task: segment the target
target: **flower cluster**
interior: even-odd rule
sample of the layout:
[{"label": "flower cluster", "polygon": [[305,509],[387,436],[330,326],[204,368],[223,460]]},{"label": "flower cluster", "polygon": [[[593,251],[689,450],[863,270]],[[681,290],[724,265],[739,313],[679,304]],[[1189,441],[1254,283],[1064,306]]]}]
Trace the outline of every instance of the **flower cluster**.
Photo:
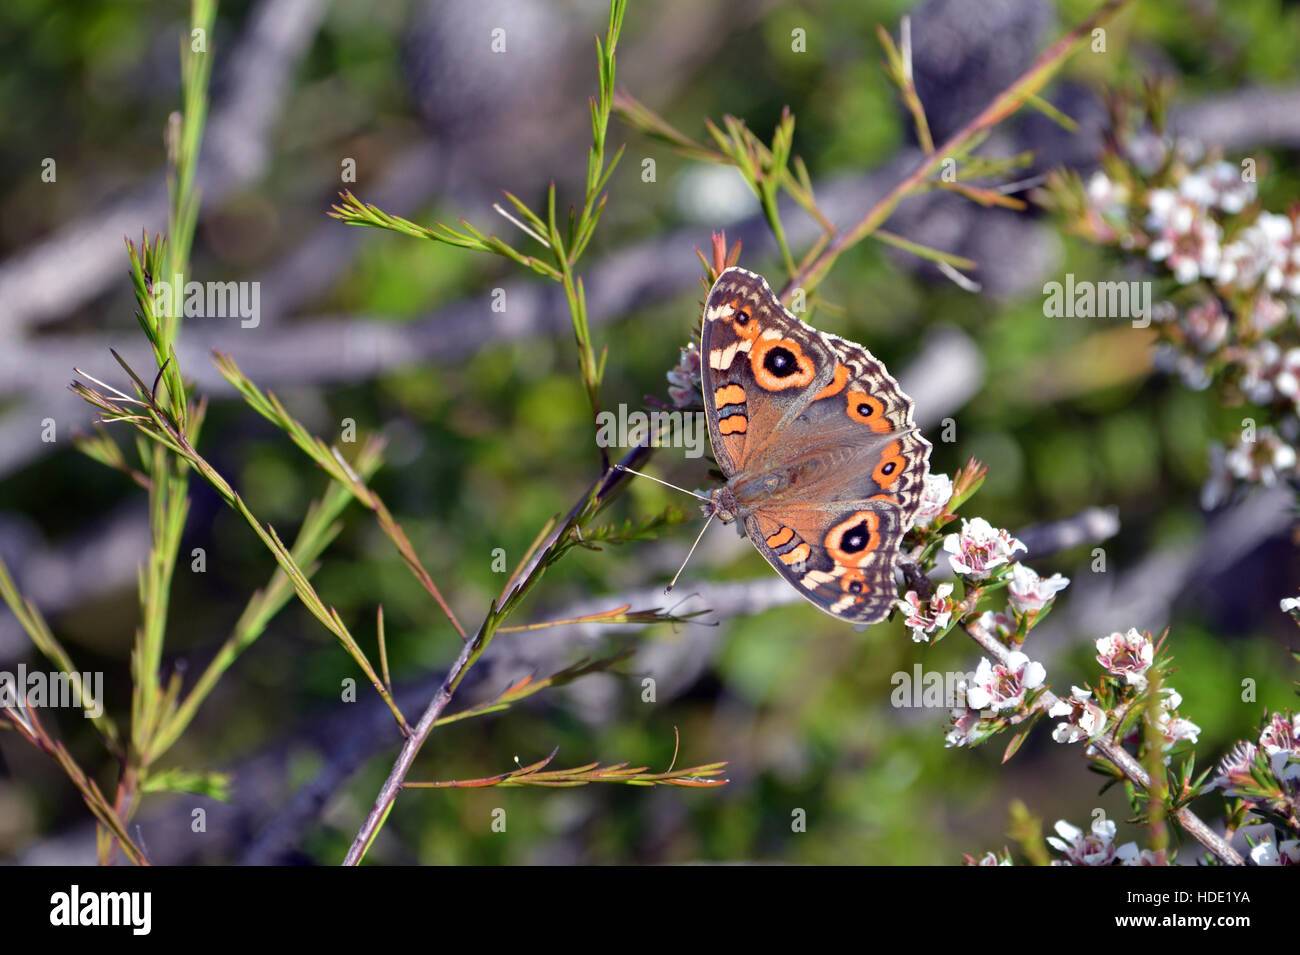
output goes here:
[{"label": "flower cluster", "polygon": [[[1134,628],[1095,639],[1095,659],[1104,672],[1092,685],[1072,686],[1068,696],[1053,696],[1046,683],[1046,669],[1023,649],[1033,629],[1071,581],[1058,573],[1044,578],[1018,559],[1029,550],[1021,540],[983,519],[957,514],[982,481],[986,469],[973,460],[953,477],[931,474],[923,491],[923,504],[905,538],[900,561],[908,587],[894,606],[915,642],[931,644],[959,626],[987,651],[973,672],[957,683],[958,705],[951,710],[945,738],[947,747],[972,747],[1016,726],[1003,758],[1011,758],[1040,716],[1053,720],[1052,739],[1063,744],[1083,743],[1083,753],[1108,777],[1131,774],[1122,764],[1163,765],[1168,780],[1160,790],[1132,788],[1128,800],[1138,819],[1150,810],[1145,800],[1162,791],[1168,819],[1175,819],[1202,793],[1215,788],[1238,805],[1229,812],[1228,832],[1240,829],[1250,814],[1274,825],[1273,837],[1251,842],[1250,860],[1258,865],[1300,864],[1300,717],[1277,713],[1264,725],[1256,742],[1242,743],[1221,763],[1217,777],[1207,786],[1208,771],[1193,779],[1194,756],[1189,755],[1173,767],[1176,751],[1198,741],[1202,728],[1179,713],[1184,698],[1166,681],[1173,665],[1163,641]],[[1087,833],[1062,819],[1046,842],[1060,855],[1053,865],[1167,865],[1176,856],[1175,848],[1141,848],[1135,841],[1117,845],[1115,822],[1099,817]],[[1234,192],[1220,169],[1192,190],[1209,208],[1245,208],[1250,194]],[[964,857],[967,865],[1010,865],[1010,852]],[[945,555],[956,580],[932,584],[928,576]],[[1282,599],[1280,607],[1300,620],[1300,596]],[[1005,589],[1005,601],[984,606]],[[1224,859],[1234,850],[1213,848]],[[1208,329],[1212,318],[1208,311],[1201,319]]]},{"label": "flower cluster", "polygon": [[1043,610],[1059,592],[1065,589],[1071,581],[1058,573],[1048,578],[1042,578],[1025,565],[1017,563],[1011,569],[1008,589],[1010,604],[1018,614],[1036,613]]},{"label": "flower cluster", "polygon": [[[987,611],[978,622],[988,631],[998,630],[1004,640],[1012,641],[1019,630],[1018,620],[1027,618],[1031,621],[1047,608],[1057,594],[1068,586],[1070,580],[1057,573],[1046,579],[1015,559],[1018,552],[1026,551],[1025,545],[1004,529],[996,528],[983,518],[961,519],[961,531],[942,534],[938,530],[956,518],[957,489],[967,478],[959,474],[958,483],[945,474],[931,474],[927,478],[913,528],[918,535],[942,546],[951,567],[967,584],[977,587],[1006,586],[1015,618],[1000,612]],[[942,634],[955,622],[954,611],[959,602],[952,599],[953,585],[940,584],[928,601],[914,590],[907,591],[897,604],[916,642],[929,642],[932,634]],[[973,608],[963,607],[963,615]],[[960,498],[970,496],[967,490]]]},{"label": "flower cluster", "polygon": [[[1148,675],[1156,662],[1157,646],[1148,635],[1131,628],[1125,633],[1116,632],[1096,640],[1097,661],[1108,673],[1114,686],[1103,684],[1095,697],[1091,689],[1074,686],[1069,697],[1058,701],[1049,711],[1049,716],[1064,718],[1054,729],[1052,738],[1061,743],[1073,743],[1092,739],[1117,720],[1121,712],[1127,709],[1149,685]],[[1177,714],[1183,698],[1173,687],[1161,685],[1155,701],[1154,721],[1162,739],[1162,751],[1167,754],[1182,743],[1196,743],[1201,730],[1196,724]]]},{"label": "flower cluster", "polygon": [[1127,866],[1142,866],[1163,864],[1158,855],[1150,849],[1139,849],[1136,843],[1130,842],[1120,846],[1115,846],[1116,826],[1113,821],[1105,818],[1098,818],[1093,822],[1090,832],[1086,833],[1064,820],[1059,820],[1054,827],[1058,835],[1047,837],[1047,843],[1063,855],[1063,859],[1053,860],[1053,865],[1076,866],[1105,866],[1117,864]]},{"label": "flower cluster", "polygon": [[1168,280],[1168,299],[1152,308],[1158,324],[1157,367],[1178,374],[1191,389],[1216,388],[1225,403],[1251,402],[1263,408],[1264,421],[1250,420],[1212,450],[1211,473],[1202,495],[1205,507],[1217,506],[1239,486],[1288,482],[1300,488],[1300,469],[1296,448],[1300,441],[1300,207],[1281,212],[1264,209],[1257,193],[1255,158],[1246,157],[1239,163],[1208,155],[1198,143],[1173,139],[1132,123],[1114,131],[1115,148],[1086,182],[1065,173],[1052,178],[1047,200],[1065,214],[1068,227],[1093,241],[1139,255]]}]

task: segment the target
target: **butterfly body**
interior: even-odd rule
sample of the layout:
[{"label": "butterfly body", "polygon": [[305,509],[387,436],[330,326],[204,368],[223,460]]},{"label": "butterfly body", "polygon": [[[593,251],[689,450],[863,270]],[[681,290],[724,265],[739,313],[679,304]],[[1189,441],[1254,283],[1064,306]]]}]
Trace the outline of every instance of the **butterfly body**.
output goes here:
[{"label": "butterfly body", "polygon": [[738,520],[757,549],[799,592],[825,612],[858,623],[874,623],[886,616],[895,599],[893,568],[902,535],[910,528],[924,486],[931,446],[912,424],[912,403],[880,363],[861,346],[813,329],[784,308],[762,277],[737,267],[721,273],[706,301],[701,342],[702,381],[707,419],[715,457],[727,480],[710,498],[711,511],[724,521]]}]

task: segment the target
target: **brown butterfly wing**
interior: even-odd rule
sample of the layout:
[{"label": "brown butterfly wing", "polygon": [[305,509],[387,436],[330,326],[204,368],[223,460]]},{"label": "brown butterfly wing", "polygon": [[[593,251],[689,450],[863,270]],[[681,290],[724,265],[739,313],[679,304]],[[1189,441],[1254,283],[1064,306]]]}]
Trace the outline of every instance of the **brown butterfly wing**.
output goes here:
[{"label": "brown butterfly wing", "polygon": [[900,510],[900,525],[904,532],[911,527],[924,490],[932,445],[919,433],[913,420],[913,403],[881,363],[862,346],[824,333],[820,336],[832,350],[836,362],[831,384],[806,408],[783,438],[785,445],[799,445],[801,430],[817,435],[816,441],[853,450],[840,453],[847,458],[840,469],[843,475],[826,486],[806,489],[809,496],[828,501],[852,499],[882,500],[895,505]]},{"label": "brown butterfly wing", "polygon": [[807,480],[753,506],[744,530],[775,570],[824,612],[858,623],[876,623],[888,614],[896,596],[892,569],[902,537],[912,524],[925,483],[931,446],[914,427],[912,402],[880,362],[860,345],[814,330],[784,308],[762,277],[734,267],[721,274],[706,303],[702,336],[702,382],[712,445],[720,467],[728,477],[802,462]]}]

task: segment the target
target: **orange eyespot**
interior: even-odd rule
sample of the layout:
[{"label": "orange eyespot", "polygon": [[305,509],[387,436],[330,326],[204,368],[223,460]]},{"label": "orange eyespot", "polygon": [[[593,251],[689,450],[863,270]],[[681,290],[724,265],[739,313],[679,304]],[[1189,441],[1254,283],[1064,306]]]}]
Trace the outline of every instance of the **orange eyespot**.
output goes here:
[{"label": "orange eyespot", "polygon": [[875,433],[885,433],[892,430],[892,426],[886,418],[884,405],[881,401],[873,396],[861,391],[850,391],[847,396],[847,412],[852,419],[865,424]]},{"label": "orange eyespot", "polygon": [[730,320],[734,332],[739,338],[752,342],[756,340],[761,330],[759,322],[755,321],[753,317],[753,307],[737,298],[732,300],[728,303],[733,310]]},{"label": "orange eyespot", "polygon": [[775,391],[798,387],[805,387],[812,382],[815,372],[812,360],[804,355],[799,344],[791,339],[769,339],[756,341],[750,353],[751,368],[758,385],[768,391]]},{"label": "orange eyespot", "polygon": [[905,461],[901,454],[901,444],[896,441],[886,447],[882,454],[882,459],[873,471],[872,477],[880,487],[887,489],[893,486],[900,478],[906,465]]},{"label": "orange eyespot", "polygon": [[863,571],[855,568],[851,569],[841,576],[841,587],[844,592],[861,597],[871,591],[865,580],[865,575]]},{"label": "orange eyespot", "polygon": [[880,543],[880,515],[873,511],[860,511],[833,527],[825,537],[824,544],[829,554],[836,563],[850,568],[861,567]]}]

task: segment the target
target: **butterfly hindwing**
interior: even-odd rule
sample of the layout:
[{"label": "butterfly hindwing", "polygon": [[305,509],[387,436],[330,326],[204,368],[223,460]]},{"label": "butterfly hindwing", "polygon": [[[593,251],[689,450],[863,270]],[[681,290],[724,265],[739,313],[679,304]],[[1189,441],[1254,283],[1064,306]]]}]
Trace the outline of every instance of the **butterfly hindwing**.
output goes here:
[{"label": "butterfly hindwing", "polygon": [[897,596],[893,573],[894,558],[902,535],[899,509],[889,504],[865,501],[833,507],[811,505],[759,511],[746,520],[745,530],[761,554],[797,591],[825,612],[853,622],[874,623],[887,616]]}]

